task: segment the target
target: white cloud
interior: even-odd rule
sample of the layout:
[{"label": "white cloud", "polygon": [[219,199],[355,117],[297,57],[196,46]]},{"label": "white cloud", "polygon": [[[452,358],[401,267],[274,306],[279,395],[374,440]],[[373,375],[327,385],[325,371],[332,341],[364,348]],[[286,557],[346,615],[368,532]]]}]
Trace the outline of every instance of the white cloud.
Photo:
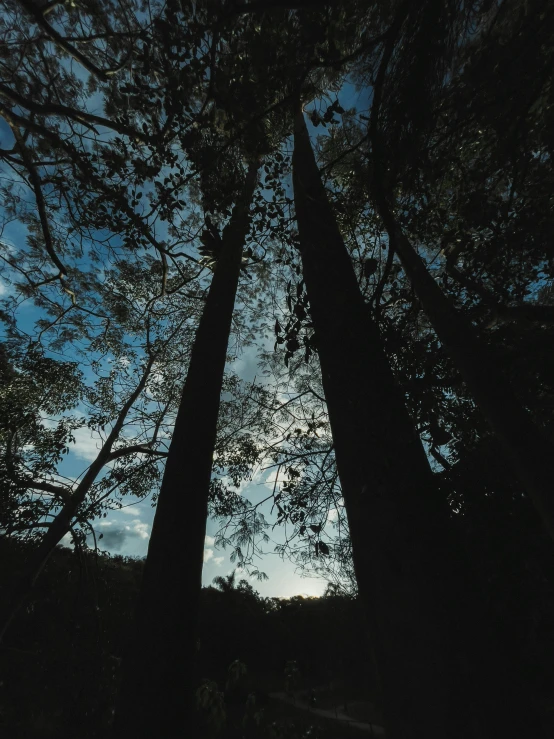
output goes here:
[{"label": "white cloud", "polygon": [[40,410],[40,417],[41,421],[45,428],[52,429],[57,427],[58,421],[49,417],[43,410]]},{"label": "white cloud", "polygon": [[[273,491],[275,483],[277,479],[278,473],[278,469],[272,469],[268,476],[264,482],[264,483],[269,489]],[[281,482],[283,479],[283,475],[281,475],[280,480]]]},{"label": "white cloud", "polygon": [[132,521],[133,526],[125,526],[125,530],[135,533],[142,539],[149,539],[148,527],[149,529],[149,524],[140,521],[140,519],[136,519]]},{"label": "white cloud", "polygon": [[254,476],[252,480],[246,479],[241,482],[238,487],[235,487],[230,477],[226,476],[222,476],[221,480],[224,485],[229,486],[230,490],[237,495],[242,495],[243,492],[248,486],[257,483]]},{"label": "white cloud", "polygon": [[75,438],[75,444],[71,448],[76,457],[91,462],[95,460],[97,456],[102,442],[98,437],[92,437],[92,431],[87,427],[82,427],[77,429],[72,433]]},{"label": "white cloud", "polygon": [[221,565],[225,558],[224,556],[219,556],[221,557],[217,557],[213,558],[213,563],[217,566],[221,566]]},{"label": "white cloud", "polygon": [[204,555],[203,559],[204,563],[206,563],[211,559],[213,558],[214,553],[213,549],[209,548],[205,548],[204,551]]},{"label": "white cloud", "polygon": [[206,544],[209,546],[213,546],[215,542],[215,538],[211,536],[207,535],[206,534],[205,540],[205,544]]},{"label": "white cloud", "polygon": [[332,522],[336,521],[338,517],[338,513],[337,509],[330,509],[328,513],[327,520],[328,522]]},{"label": "white cloud", "polygon": [[119,510],[120,513],[124,515],[134,515],[134,516],[138,515],[141,511],[142,510],[140,505],[136,504],[135,505],[131,505],[124,507]]}]

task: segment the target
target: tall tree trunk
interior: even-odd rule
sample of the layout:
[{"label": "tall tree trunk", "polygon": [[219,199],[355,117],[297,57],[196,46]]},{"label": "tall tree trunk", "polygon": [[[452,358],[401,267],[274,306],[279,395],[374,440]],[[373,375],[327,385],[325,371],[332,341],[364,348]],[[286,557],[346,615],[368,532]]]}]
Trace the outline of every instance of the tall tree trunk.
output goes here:
[{"label": "tall tree trunk", "polygon": [[188,373],[176,421],[156,510],[135,617],[134,634],[123,663],[123,674],[113,736],[118,738],[149,739],[156,737],[168,739],[190,735],[192,696],[194,691],[197,618],[200,595],[209,489],[224,367],[244,244],[250,225],[249,208],[257,181],[257,165],[250,165],[245,185],[222,236],[223,244],[192,351]]},{"label": "tall tree trunk", "polygon": [[376,179],[372,189],[374,203],[389,235],[390,245],[398,255],[411,284],[440,340],[448,350],[475,400],[504,449],[507,461],[519,478],[550,536],[554,539],[554,446],[543,431],[535,423],[516,396],[498,361],[478,336],[471,323],[460,314],[441,290],[395,219],[392,208]]},{"label": "tall tree trunk", "polygon": [[501,684],[488,684],[490,654],[476,608],[481,596],[467,566],[445,499],[437,489],[424,451],[386,357],[379,332],[363,300],[348,253],[329,204],[315,160],[300,104],[295,117],[293,168],[293,184],[303,272],[316,336],[324,389],[336,453],[336,460],[348,519],[359,594],[367,614],[381,682],[388,739],[451,739],[516,736],[511,721],[504,721]]},{"label": "tall tree trunk", "polygon": [[517,399],[509,382],[502,372],[498,362],[480,339],[470,322],[462,317],[441,290],[397,222],[393,210],[393,198],[386,188],[388,152],[384,150],[379,122],[384,86],[388,68],[403,25],[409,14],[411,5],[408,0],[400,5],[389,31],[373,87],[373,97],[368,131],[372,150],[371,198],[389,236],[389,247],[397,253],[416,294],[442,343],[446,346],[476,402],[505,451],[508,463],[519,478],[550,536],[554,540],[554,446]]}]

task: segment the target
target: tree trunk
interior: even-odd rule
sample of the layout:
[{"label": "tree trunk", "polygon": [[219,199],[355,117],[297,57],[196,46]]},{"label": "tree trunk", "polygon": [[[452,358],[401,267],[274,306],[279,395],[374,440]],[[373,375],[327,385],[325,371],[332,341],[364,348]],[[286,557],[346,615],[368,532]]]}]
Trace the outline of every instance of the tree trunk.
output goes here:
[{"label": "tree trunk", "polygon": [[507,461],[522,483],[550,536],[554,539],[554,446],[516,397],[508,379],[503,374],[498,361],[479,338],[471,323],[464,319],[441,290],[406,236],[402,233],[377,176],[372,187],[374,203],[388,233],[391,246],[397,254],[421,304],[440,340],[448,350],[475,400],[504,449]]},{"label": "tree trunk", "polygon": [[349,524],[355,572],[360,596],[367,615],[380,676],[388,739],[463,739],[516,735],[511,721],[504,720],[505,706],[500,683],[488,684],[490,654],[476,605],[481,596],[468,568],[444,497],[438,490],[421,443],[405,407],[402,391],[396,385],[378,330],[361,295],[351,261],[326,196],[314,156],[300,105],[295,118],[293,166],[293,183],[303,271],[315,332],[338,469]]},{"label": "tree trunk", "polygon": [[411,284],[440,340],[447,348],[472,394],[506,453],[508,463],[519,478],[550,535],[554,540],[554,446],[517,399],[509,382],[500,369],[498,363],[480,339],[470,322],[462,317],[441,290],[396,221],[391,204],[393,200],[385,185],[387,178],[387,154],[382,143],[379,121],[384,85],[390,61],[402,27],[409,14],[411,5],[407,0],[400,5],[395,18],[387,34],[387,39],[373,87],[373,97],[368,132],[371,143],[373,171],[371,182],[371,194],[373,202],[389,236],[390,246],[398,255]]},{"label": "tree trunk", "polygon": [[124,659],[122,682],[112,735],[117,738],[150,739],[157,737],[169,739],[191,735],[192,698],[195,687],[195,665],[197,617],[201,585],[209,490],[220,398],[228,341],[244,243],[250,224],[249,208],[257,181],[257,165],[250,165],[245,186],[222,236],[223,244],[196,337],[162,482],[135,615],[134,634]]}]

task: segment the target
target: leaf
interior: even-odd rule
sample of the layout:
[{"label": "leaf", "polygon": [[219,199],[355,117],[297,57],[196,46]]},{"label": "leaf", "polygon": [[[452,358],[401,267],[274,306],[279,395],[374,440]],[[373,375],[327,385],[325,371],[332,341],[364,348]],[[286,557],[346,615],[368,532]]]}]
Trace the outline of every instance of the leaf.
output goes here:
[{"label": "leaf", "polygon": [[363,271],[366,278],[367,278],[374,274],[377,270],[379,263],[379,261],[373,257],[372,257],[365,260],[363,267]]},{"label": "leaf", "polygon": [[319,546],[320,552],[324,555],[329,555],[329,547],[323,542],[319,542]]},{"label": "leaf", "polygon": [[275,327],[275,333],[277,334],[281,333],[282,329],[280,324],[278,320],[276,320]]},{"label": "leaf", "polygon": [[313,110],[310,115],[310,119],[313,125],[316,127],[322,122],[320,117],[317,111]]},{"label": "leaf", "polygon": [[321,525],[310,525],[310,529],[315,533],[319,533],[321,529]]}]

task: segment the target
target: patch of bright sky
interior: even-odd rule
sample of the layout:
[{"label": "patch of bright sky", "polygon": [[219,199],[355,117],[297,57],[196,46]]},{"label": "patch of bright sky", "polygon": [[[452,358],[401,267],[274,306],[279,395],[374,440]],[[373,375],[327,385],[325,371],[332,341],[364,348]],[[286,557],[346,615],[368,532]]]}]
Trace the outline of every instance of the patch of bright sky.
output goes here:
[{"label": "patch of bright sky", "polygon": [[[146,555],[155,510],[147,500],[113,512],[109,517],[94,524],[98,545],[100,549],[127,556],[142,557]],[[275,546],[285,542],[285,531],[277,526],[273,532],[270,527],[267,531],[271,542],[261,545],[265,554],[255,561],[257,567],[268,575],[268,581],[250,580],[251,584],[261,595],[269,597],[290,597],[294,595],[321,596],[326,588],[326,582],[323,578],[309,577],[302,577],[294,564],[287,559],[283,559],[273,551]],[[231,548],[215,548],[215,538],[220,526],[216,520],[208,519],[204,556],[203,586],[210,585],[214,577],[232,571],[237,566],[230,561]],[[249,500],[254,503],[268,496],[273,489],[275,473],[271,471],[265,471],[244,487],[241,492]],[[271,501],[266,501],[257,509],[263,513],[269,523],[276,519],[271,513]],[[248,579],[248,574],[239,572],[239,576]],[[335,520],[336,514],[331,514],[329,521]],[[64,543],[68,545],[69,535]],[[88,541],[92,545],[92,536]],[[102,533],[102,540],[98,539]]]}]

